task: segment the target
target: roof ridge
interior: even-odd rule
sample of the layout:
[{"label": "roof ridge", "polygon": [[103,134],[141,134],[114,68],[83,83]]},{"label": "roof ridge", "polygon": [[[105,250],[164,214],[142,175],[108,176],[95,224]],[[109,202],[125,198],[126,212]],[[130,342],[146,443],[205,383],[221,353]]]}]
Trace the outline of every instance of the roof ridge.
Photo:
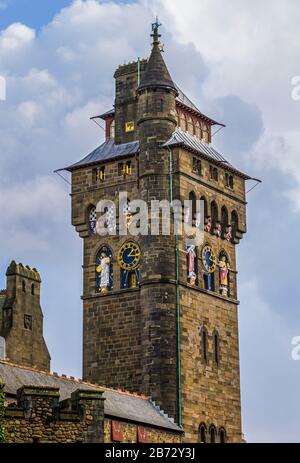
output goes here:
[{"label": "roof ridge", "polygon": [[121,158],[125,156],[133,156],[139,152],[139,140],[135,140],[118,144],[116,144],[114,138],[108,138],[82,159],[71,165],[67,167],[58,169],[54,171],[56,173],[63,170],[71,171],[76,168],[96,164],[100,162],[115,159]]},{"label": "roof ridge", "polygon": [[133,393],[129,391],[113,388],[85,381],[81,379],[73,377],[69,377],[65,375],[59,375],[54,372],[50,372],[33,367],[22,365],[6,360],[0,359],[0,363],[9,365],[13,367],[18,367],[27,370],[44,374],[44,375],[61,379],[65,381],[76,382],[80,384],[91,386],[99,389],[104,390],[110,391],[126,395],[138,398],[145,400],[149,400],[150,398],[149,396],[141,395],[143,394]]},{"label": "roof ridge", "polygon": [[207,159],[211,162],[221,165],[245,179],[250,179],[251,177],[244,173],[240,171],[236,168],[228,161],[213,147],[211,143],[207,143],[194,136],[183,130],[179,127],[177,127],[170,137],[166,142],[161,145],[162,147],[177,146],[183,146],[186,150],[190,150],[199,154]]}]

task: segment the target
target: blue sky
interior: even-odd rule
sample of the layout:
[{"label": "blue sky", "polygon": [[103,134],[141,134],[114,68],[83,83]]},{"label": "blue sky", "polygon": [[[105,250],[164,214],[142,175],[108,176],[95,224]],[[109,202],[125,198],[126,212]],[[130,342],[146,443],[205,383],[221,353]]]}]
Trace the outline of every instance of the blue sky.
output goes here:
[{"label": "blue sky", "polygon": [[38,29],[52,20],[54,15],[62,8],[69,5],[72,1],[68,0],[53,0],[49,1],[27,0],[8,0],[3,2],[3,8],[0,12],[0,28],[3,29],[15,22],[21,22],[31,27]]},{"label": "blue sky", "polygon": [[300,7],[292,0],[265,0],[263,10],[259,0],[250,3],[228,0],[225,10],[223,0],[187,0],[184,10],[180,0],[142,0],[133,3],[127,2],[32,0],[0,0],[0,74],[7,79],[7,100],[0,103],[0,205],[3,210],[0,227],[0,287],[5,287],[5,269],[12,259],[37,267],[43,277],[42,304],[45,316],[45,334],[52,356],[52,369],[61,373],[81,375],[82,289],[82,243],[70,224],[70,208],[69,187],[51,172],[82,157],[103,141],[103,132],[88,118],[111,107],[114,95],[113,74],[118,64],[149,55],[149,25],[158,11],[164,27],[165,58],[174,79],[203,112],[226,123],[227,127],[214,137],[213,143],[235,166],[264,181],[248,197],[248,232],[238,247],[241,372],[244,432],[248,441],[299,441],[297,425],[300,419],[300,403],[296,386],[300,379],[300,363],[291,358],[291,341],[293,336],[300,336],[299,302],[300,298],[298,263],[300,251],[298,247],[300,199],[300,156],[299,127],[300,103],[291,99],[291,78],[300,74],[299,35]]}]

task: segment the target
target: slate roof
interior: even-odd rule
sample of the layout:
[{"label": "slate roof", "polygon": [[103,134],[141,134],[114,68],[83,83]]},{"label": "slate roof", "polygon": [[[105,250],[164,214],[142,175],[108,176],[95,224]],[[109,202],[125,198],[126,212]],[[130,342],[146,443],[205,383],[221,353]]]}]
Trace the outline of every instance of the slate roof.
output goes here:
[{"label": "slate roof", "polygon": [[146,425],[154,426],[179,432],[181,429],[151,401],[149,397],[141,396],[124,391],[102,387],[93,384],[70,378],[63,377],[31,368],[13,364],[6,361],[0,361],[0,381],[5,383],[5,389],[6,394],[15,396],[17,389],[24,385],[29,386],[56,387],[60,388],[60,401],[70,397],[72,392],[79,389],[104,390],[104,394],[105,400],[104,404],[105,408],[105,415],[131,421],[142,423]]},{"label": "slate roof", "polygon": [[167,88],[172,89],[177,93],[177,91],[173,81],[165,63],[160,49],[160,45],[159,41],[154,41],[153,46],[149,60],[145,71],[142,78],[139,86],[137,91],[140,91],[146,88],[156,87],[163,87]]},{"label": "slate roof", "polygon": [[226,127],[225,125],[219,122],[218,122],[202,113],[196,106],[186,95],[179,87],[175,84],[176,89],[178,93],[178,95],[176,99],[177,101],[180,105],[184,105],[184,107],[188,108],[194,112],[195,112],[207,121],[213,125],[220,125],[218,126]]},{"label": "slate roof", "polygon": [[[162,145],[164,147],[170,147],[181,146],[187,149],[200,154],[206,158],[220,164],[238,175],[245,179],[252,179],[248,175],[241,172],[232,165],[217,151],[213,148],[211,144],[208,144],[182,130],[182,129],[178,127],[167,142]],[[56,172],[63,170],[72,171],[83,166],[89,165],[116,158],[121,158],[129,155],[133,155],[139,153],[139,141],[115,145],[114,139],[109,139],[81,160],[74,164],[65,168],[57,170]]]},{"label": "slate roof", "polygon": [[88,155],[81,160],[76,163],[62,169],[58,169],[56,172],[63,170],[72,171],[77,168],[95,163],[102,161],[109,160],[135,154],[139,152],[139,141],[135,141],[127,143],[115,145],[114,138],[108,139],[101,145],[94,150]]},{"label": "slate roof", "polygon": [[245,179],[252,179],[248,175],[241,172],[236,169],[219,153],[213,148],[211,144],[208,144],[193,136],[188,133],[181,130],[181,128],[177,128],[169,140],[162,145],[164,147],[170,147],[181,146],[187,149],[200,154],[206,158],[212,160],[234,172],[238,175]]},{"label": "slate roof", "polygon": [[184,93],[179,87],[175,84],[178,94],[177,99],[178,101],[193,110],[200,113],[201,114],[200,110],[196,107],[196,106]]}]

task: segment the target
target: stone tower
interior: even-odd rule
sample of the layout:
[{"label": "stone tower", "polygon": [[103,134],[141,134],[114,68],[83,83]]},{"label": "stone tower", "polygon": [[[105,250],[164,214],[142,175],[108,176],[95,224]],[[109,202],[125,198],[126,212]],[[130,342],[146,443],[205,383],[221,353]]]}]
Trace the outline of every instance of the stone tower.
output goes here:
[{"label": "stone tower", "polygon": [[43,316],[40,304],[40,291],[41,279],[37,270],[12,261],[6,272],[7,280],[7,286],[6,290],[1,292],[0,297],[0,336],[5,339],[6,354],[6,358],[11,361],[18,364],[34,367],[46,371],[50,371],[50,356],[43,335]]},{"label": "stone tower", "polygon": [[[214,125],[222,125],[202,113],[173,82],[162,56],[157,22],[153,26],[153,43],[150,58],[120,66],[115,73],[116,95],[114,108],[99,116],[106,123],[106,141],[80,161],[66,168],[72,175],[72,221],[84,243],[83,328],[83,375],[85,379],[109,386],[147,394],[183,427],[186,441],[240,442],[242,438],[241,427],[236,268],[236,247],[246,230],[245,207],[245,181],[250,178],[230,164],[211,144],[211,130]],[[129,233],[135,218],[135,199],[142,199],[149,207],[152,200],[190,200],[189,213],[196,227],[198,219],[196,208],[197,200],[203,200],[205,225],[204,240],[195,247],[191,246],[187,233],[175,237],[173,232],[168,236],[146,234],[147,224],[143,223],[143,234],[136,236],[119,234],[119,224],[124,220]],[[98,234],[96,206],[101,199],[108,199],[119,205],[119,193],[125,191],[129,199],[117,209],[116,224],[113,219],[114,205],[107,205],[106,224],[110,235],[102,236]],[[155,218],[161,225],[161,214]]]},{"label": "stone tower", "polygon": [[[142,387],[144,393],[152,396],[153,400],[163,405],[165,411],[173,417],[177,417],[176,399],[177,395],[176,350],[176,289],[174,284],[175,278],[175,241],[174,236],[157,236],[149,234],[141,237],[140,242],[142,253],[142,264],[140,282],[140,295],[142,303],[140,312],[141,320]],[[158,31],[155,27],[153,34],[153,47],[145,73],[137,90],[138,102],[138,114],[137,127],[140,146],[139,159],[139,180],[140,196],[147,204],[150,210],[152,200],[170,200],[169,183],[169,159],[168,154],[162,146],[171,137],[177,126],[176,107],[176,99],[178,93],[161,54]]]}]

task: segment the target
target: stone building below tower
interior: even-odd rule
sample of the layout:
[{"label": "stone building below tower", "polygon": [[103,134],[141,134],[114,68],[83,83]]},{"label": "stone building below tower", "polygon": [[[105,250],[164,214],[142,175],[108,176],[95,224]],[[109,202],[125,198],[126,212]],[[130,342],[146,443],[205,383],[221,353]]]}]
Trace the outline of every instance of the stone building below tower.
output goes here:
[{"label": "stone building below tower", "polygon": [[43,334],[43,315],[40,303],[40,296],[41,278],[37,270],[12,261],[8,268],[6,273],[7,283],[6,289],[0,292],[0,334],[2,349],[2,356],[18,364],[35,367],[45,371],[50,371],[50,355]]}]

